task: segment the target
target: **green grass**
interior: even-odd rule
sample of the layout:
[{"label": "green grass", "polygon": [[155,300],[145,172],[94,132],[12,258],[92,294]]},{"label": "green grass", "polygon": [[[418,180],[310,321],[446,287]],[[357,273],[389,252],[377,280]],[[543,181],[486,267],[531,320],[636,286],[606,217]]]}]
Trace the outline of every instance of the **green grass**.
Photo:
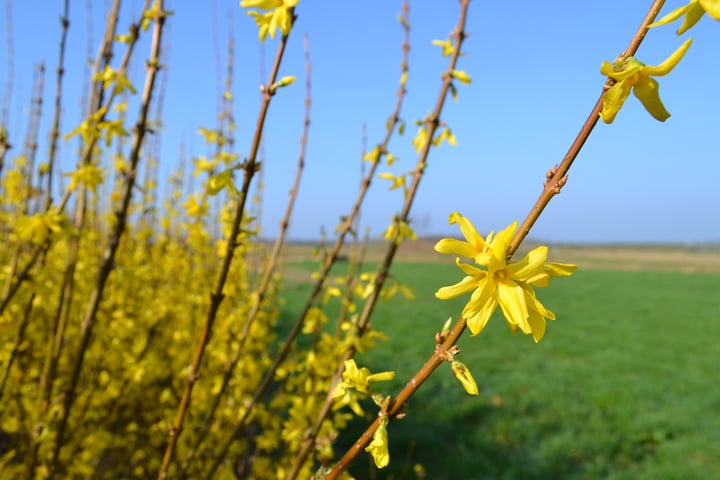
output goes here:
[{"label": "green grass", "polygon": [[[399,478],[408,458],[423,465],[430,479],[697,479],[720,478],[720,396],[718,367],[720,330],[720,275],[640,272],[579,271],[572,277],[555,279],[549,288],[537,290],[539,299],[559,317],[549,324],[545,340],[536,345],[530,336],[510,334],[502,318],[496,315],[482,334],[461,339],[459,359],[467,364],[477,380],[482,395],[475,397],[467,396],[446,365],[441,367],[410,401],[405,419],[390,424],[391,467],[378,473],[376,478]],[[415,289],[417,300],[409,302],[400,298],[378,306],[372,325],[388,335],[390,340],[357,360],[374,371],[395,369],[397,379],[385,387],[387,393],[396,393],[434,349],[433,337],[448,316],[459,314],[464,301],[439,301],[432,296],[437,287],[457,282],[462,274],[453,265],[425,264],[396,264],[392,273]],[[303,287],[286,292],[285,314],[290,318],[302,299]],[[350,444],[366,422],[359,421],[341,437],[341,444]],[[369,478],[366,458],[360,458],[352,471],[357,479]]]}]

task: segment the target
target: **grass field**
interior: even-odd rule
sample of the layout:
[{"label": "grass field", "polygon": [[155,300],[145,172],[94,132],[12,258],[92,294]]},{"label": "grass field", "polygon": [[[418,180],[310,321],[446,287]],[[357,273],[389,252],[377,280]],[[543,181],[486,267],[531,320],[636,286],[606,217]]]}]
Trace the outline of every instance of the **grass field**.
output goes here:
[{"label": "grass field", "polygon": [[[403,478],[403,471],[417,461],[424,466],[428,479],[720,479],[720,346],[720,255],[715,251],[663,247],[647,248],[567,248],[558,249],[561,260],[577,262],[582,268],[572,277],[556,279],[548,289],[538,289],[539,299],[558,316],[539,345],[529,336],[510,334],[503,319],[497,315],[479,336],[462,338],[460,359],[470,367],[480,387],[480,397],[467,396],[447,368],[441,368],[410,401],[406,418],[389,425],[391,465],[374,478]],[[437,256],[414,257],[408,252],[391,270],[398,279],[414,288],[417,300],[395,299],[378,307],[372,325],[387,334],[390,340],[357,360],[373,370],[396,370],[396,380],[387,386],[387,393],[395,393],[433,351],[433,336],[447,317],[460,313],[464,299],[443,302],[434,298],[436,288],[458,281],[461,275],[450,259]],[[315,266],[310,261],[291,264],[295,287],[285,292],[284,318],[290,319],[304,297],[305,286],[298,272],[310,272]],[[372,478],[365,458],[360,458],[352,471],[357,478]],[[365,423],[359,422],[340,442],[349,445]]]}]

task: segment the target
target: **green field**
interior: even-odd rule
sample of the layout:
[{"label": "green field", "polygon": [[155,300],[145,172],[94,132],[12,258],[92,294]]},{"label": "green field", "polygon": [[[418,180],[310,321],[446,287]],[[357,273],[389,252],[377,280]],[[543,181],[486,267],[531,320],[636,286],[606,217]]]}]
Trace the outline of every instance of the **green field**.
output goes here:
[{"label": "green field", "polygon": [[[358,478],[416,478],[411,469],[415,461],[422,464],[429,479],[699,479],[720,478],[720,346],[720,274],[649,270],[627,271],[581,268],[573,277],[556,279],[550,287],[536,291],[542,302],[557,314],[558,320],[550,323],[544,340],[536,345],[530,336],[511,334],[498,314],[479,336],[462,338],[459,359],[468,365],[480,386],[480,397],[467,396],[446,365],[441,367],[410,401],[406,418],[389,425],[391,466],[372,477],[367,456],[359,458],[351,472]],[[458,281],[462,273],[449,263],[397,263],[392,270],[399,280],[415,288],[416,301],[398,298],[377,307],[373,327],[387,334],[390,340],[357,360],[374,371],[396,370],[396,380],[384,388],[394,395],[433,351],[433,336],[448,316],[459,314],[464,300],[440,301],[432,295],[438,287]],[[283,318],[289,321],[304,298],[303,282],[286,291]],[[340,444],[349,445],[365,423],[359,420],[353,430],[345,432]],[[293,268],[312,269],[311,263],[295,263]],[[375,411],[369,399],[365,410]]]}]

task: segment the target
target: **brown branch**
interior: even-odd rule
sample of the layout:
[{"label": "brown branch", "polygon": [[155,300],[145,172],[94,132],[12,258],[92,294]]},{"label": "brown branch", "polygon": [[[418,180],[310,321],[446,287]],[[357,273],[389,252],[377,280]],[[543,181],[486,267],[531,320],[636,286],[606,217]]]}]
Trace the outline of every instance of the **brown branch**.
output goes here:
[{"label": "brown branch", "polygon": [[[139,23],[130,26],[132,39],[128,46],[118,71],[118,75],[125,73],[139,34]],[[78,167],[90,164],[98,137],[94,134],[83,147],[81,156],[78,162]],[[103,99],[102,80],[97,80],[95,86],[96,90],[91,97],[91,105],[88,116],[92,116],[93,112],[100,112]],[[108,17],[108,27],[105,34],[104,41],[113,43],[114,31],[117,20],[117,13],[115,9],[119,9],[120,0],[115,0],[113,9]],[[21,271],[29,272],[42,251],[44,256],[53,243],[48,241],[37,247],[26,265]],[[8,289],[9,293],[5,295],[0,303],[0,314],[2,312],[18,289],[21,283],[27,279],[27,275],[20,275],[13,286]],[[117,94],[114,88],[102,107],[103,114],[97,117],[97,123],[104,121],[107,113],[110,109]],[[95,73],[99,72],[101,58],[105,59],[102,65],[109,64],[112,57],[112,50],[104,45],[100,52],[104,52],[103,56],[99,56],[96,62]],[[62,213],[67,205],[73,192],[70,188],[66,188],[60,202],[55,208],[56,213]],[[76,223],[78,219],[77,212],[81,210],[80,206],[84,205],[84,186],[80,185],[81,194],[79,200],[80,207],[76,205]],[[49,211],[53,208],[51,204],[45,211]],[[146,7],[150,0],[145,0]]]},{"label": "brown branch", "polygon": [[306,149],[310,123],[311,97],[311,65],[309,51],[309,42],[307,34],[304,39],[306,66],[306,84],[305,115],[303,122],[303,131],[300,142],[301,146],[295,175],[285,213],[280,223],[280,228],[267,262],[262,270],[263,274],[255,292],[247,320],[239,337],[239,341],[232,353],[231,357],[224,370],[221,386],[218,392],[214,397],[210,408],[203,421],[202,426],[189,455],[183,464],[179,477],[181,479],[187,478],[187,469],[199,452],[199,448],[209,431],[212,420],[223,396],[228,387],[234,371],[240,360],[253,323],[257,317],[277,266],[289,226],[305,164]]},{"label": "brown branch", "polygon": [[[276,81],[288,39],[288,35],[283,35],[278,48],[274,65],[271,72],[267,86],[263,88],[263,98],[249,155],[244,168],[244,176],[239,198],[236,204],[231,230],[226,242],[224,259],[210,297],[210,303],[205,323],[199,339],[184,391],[177,411],[176,418],[171,428],[161,467],[158,474],[158,480],[166,479],[178,438],[181,433],[184,418],[189,406],[194,385],[197,380],[200,366],[205,349],[210,339],[212,328],[220,306],[224,298],[223,289],[227,279],[235,250],[239,245],[237,238],[240,232],[240,228],[251,183],[258,166],[257,161],[257,155],[264,127],[265,121],[274,92],[271,87]],[[290,15],[295,15],[291,10]]]},{"label": "brown branch", "polygon": [[[24,143],[23,152],[26,162],[21,171],[25,188],[25,193],[15,213],[26,215],[31,211],[30,201],[33,196],[34,187],[33,183],[35,158],[37,149],[37,142],[42,111],[42,93],[44,82],[44,63],[40,62],[33,71],[34,80],[32,86],[32,91],[28,119],[28,124]],[[12,280],[16,275],[20,258],[24,248],[23,242],[18,242],[13,252],[8,268],[7,278],[2,296],[6,297],[12,286]]]},{"label": "brown branch", "polygon": [[2,173],[5,157],[7,152],[11,147],[9,140],[9,134],[7,130],[8,124],[8,115],[9,107],[12,96],[14,73],[14,55],[12,11],[11,6],[13,0],[6,0],[5,4],[6,14],[6,22],[5,27],[7,35],[7,52],[6,56],[7,60],[6,85],[5,94],[3,98],[2,112],[0,114],[0,173]]},{"label": "brown branch", "polygon": [[[525,219],[515,234],[507,251],[508,259],[512,256],[553,197],[558,194],[567,181],[567,173],[593,130],[598,121],[603,102],[603,97],[608,88],[616,82],[608,78],[599,97],[580,130],[560,164],[548,171],[543,191]],[[631,41],[623,56],[632,56],[636,53],[648,30],[648,26],[653,22],[664,4],[664,0],[654,0],[646,15]]]},{"label": "brown branch", "polygon": [[[432,374],[443,361],[444,354],[455,346],[460,337],[466,328],[466,319],[460,318],[447,336],[442,339],[429,359],[391,402],[387,412],[388,419],[392,420],[402,409],[407,401]],[[565,170],[561,171],[559,167],[547,180],[558,182],[564,177],[577,154],[597,121],[602,103],[602,95],[593,108],[590,115],[573,144],[568,155],[564,158]],[[329,473],[325,476],[325,480],[333,480],[352,463],[370,442],[374,433],[380,424],[382,418],[378,417],[359,438]],[[641,43],[647,30],[647,25],[653,22],[665,0],[655,0],[637,32],[633,38],[625,54],[633,55]],[[516,234],[517,242],[512,248],[517,249],[525,234],[520,236]],[[610,84],[609,80],[603,90],[603,93]],[[537,205],[531,212],[531,217],[536,210]],[[542,210],[544,206],[537,211],[537,216]],[[557,193],[556,191],[550,197]]]},{"label": "brown branch", "polygon": [[[246,422],[255,406],[265,393],[270,385],[279,366],[283,363],[303,325],[305,318],[322,290],[331,269],[338,257],[347,235],[352,229],[358,216],[366,194],[377,169],[380,164],[381,156],[387,153],[387,147],[400,119],[400,112],[406,90],[402,84],[398,90],[395,108],[389,119],[386,134],[382,142],[378,146],[380,156],[372,165],[367,174],[362,180],[358,195],[348,215],[341,226],[336,240],[330,252],[325,255],[323,264],[317,280],[312,289],[301,312],[298,316],[269,369],[264,376],[254,393],[242,416],[237,422],[235,427],[226,441],[212,466],[208,475],[212,476],[226,455],[231,445],[244,431]],[[406,60],[410,45],[403,45]],[[407,72],[407,61],[403,61],[403,72]]]},{"label": "brown branch", "polygon": [[69,0],[64,0],[64,5],[63,14],[60,18],[61,26],[61,36],[59,48],[58,65],[56,72],[56,86],[53,121],[50,136],[50,146],[48,156],[47,182],[46,186],[44,210],[47,211],[52,203],[52,185],[53,173],[57,149],[57,145],[60,131],[62,88],[64,73],[64,61],[67,36],[69,25]]},{"label": "brown branch", "polygon": [[[108,278],[114,267],[114,259],[126,225],[129,207],[134,188],[141,150],[147,128],[147,119],[159,64],[160,49],[162,32],[166,17],[162,11],[164,0],[158,0],[156,4],[158,11],[155,16],[150,49],[150,58],[146,65],[146,75],[137,122],[135,126],[129,158],[129,172],[121,206],[115,213],[115,221],[108,240],[108,244],[103,254],[99,268],[97,281],[88,303],[86,312],[81,323],[80,344],[74,363],[68,388],[65,393],[64,403],[50,466],[50,475],[57,474],[56,469],[66,430],[70,411],[75,397],[81,369],[89,343],[96,316]],[[145,1],[143,12],[147,10],[149,0]]]},{"label": "brown branch", "polygon": [[[397,222],[408,222],[410,211],[427,163],[428,158],[435,132],[440,123],[440,118],[445,101],[453,80],[451,73],[455,68],[461,53],[462,44],[467,35],[465,28],[470,0],[461,0],[459,18],[454,34],[455,47],[449,63],[448,69],[443,75],[443,81],[435,108],[425,122],[427,130],[427,139],[418,160],[412,183],[408,190],[402,212],[398,217]],[[370,317],[375,306],[395,255],[399,246],[399,242],[393,240],[389,245],[383,262],[376,276],[374,288],[370,296],[366,301],[358,323],[359,328],[362,332],[368,326]],[[415,391],[420,386],[416,379],[427,373],[428,377],[442,361],[437,353],[433,353],[430,359],[413,378],[393,402],[389,411],[390,416],[398,413],[404,403]],[[336,478],[354,459],[370,441],[380,422],[379,416],[354,445],[326,476],[328,480]],[[332,388],[338,382],[345,367],[342,362],[333,379]],[[355,352],[350,350],[345,354],[344,359],[350,359]],[[458,337],[466,326],[462,325],[458,332]],[[333,389],[328,394],[329,399]]]}]

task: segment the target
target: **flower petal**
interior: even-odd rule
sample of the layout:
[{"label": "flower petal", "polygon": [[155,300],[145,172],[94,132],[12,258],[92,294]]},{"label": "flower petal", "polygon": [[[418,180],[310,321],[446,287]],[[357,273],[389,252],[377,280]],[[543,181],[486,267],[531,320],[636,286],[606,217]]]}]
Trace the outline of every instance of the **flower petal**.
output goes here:
[{"label": "flower petal", "polygon": [[648,77],[638,82],[633,89],[633,93],[641,102],[647,111],[656,119],[663,122],[668,119],[670,115],[665,108],[659,96],[659,84],[655,79]]},{"label": "flower petal", "polygon": [[600,73],[617,81],[621,81],[625,80],[639,72],[644,66],[643,64],[633,57],[628,57],[622,60],[616,60],[615,63],[622,65],[622,68],[614,66],[614,64],[607,61],[605,61],[601,64]]},{"label": "flower petal", "polygon": [[664,16],[659,20],[656,21],[649,25],[648,28],[659,26],[671,23],[679,18],[687,12],[692,6],[692,2],[677,8]]},{"label": "flower petal", "polygon": [[383,420],[373,435],[372,440],[365,449],[372,457],[376,466],[379,468],[383,468],[387,466],[390,458],[388,446],[387,420]]},{"label": "flower petal", "polygon": [[[492,252],[492,257],[487,259],[486,265],[490,271],[494,271],[504,269],[506,265],[506,253],[509,245],[518,226],[518,222],[515,221],[492,237],[492,241],[488,240],[490,248]],[[478,262],[477,257],[475,262]]]},{"label": "flower petal", "polygon": [[625,102],[631,91],[631,85],[626,82],[620,81],[609,88],[603,96],[603,106],[600,115],[601,119],[606,123],[609,124],[613,122],[615,117]]},{"label": "flower petal", "polygon": [[713,18],[718,21],[720,21],[720,0],[699,0],[700,6]]},{"label": "flower petal", "polygon": [[543,267],[547,273],[551,276],[570,276],[576,269],[577,271],[578,266],[573,264],[565,264],[559,263],[549,262],[545,263]]},{"label": "flower petal", "polygon": [[702,18],[705,13],[705,10],[700,4],[691,2],[690,8],[688,10],[684,20],[680,27],[676,32],[677,35],[680,35],[685,32],[691,28]]},{"label": "flower petal", "polygon": [[531,332],[533,336],[534,341],[537,343],[543,338],[546,330],[546,322],[542,315],[538,312],[531,309],[530,310],[528,321],[531,327]]},{"label": "flower petal", "polygon": [[467,312],[463,311],[463,316],[466,318],[468,327],[471,331],[472,335],[476,335],[483,330],[497,307],[498,303],[495,297],[491,296],[477,312]]},{"label": "flower petal", "polygon": [[531,250],[523,259],[508,266],[508,270],[512,273],[512,278],[522,281],[528,281],[528,279],[544,272],[542,267],[547,258],[548,250],[548,246],[540,246]]},{"label": "flower petal", "polygon": [[470,243],[456,239],[448,238],[444,238],[437,242],[434,248],[436,251],[442,254],[453,254],[465,257],[472,258],[476,255],[476,251]]},{"label": "flower petal", "polygon": [[667,74],[677,65],[689,48],[692,43],[692,38],[689,38],[669,57],[657,66],[645,66],[642,70],[643,74],[654,76],[663,76]]},{"label": "flower petal", "polygon": [[484,277],[488,274],[486,271],[468,264],[462,263],[458,257],[455,262],[458,267],[467,275],[473,276],[479,279]]},{"label": "flower petal", "polygon": [[495,296],[497,285],[490,276],[486,276],[478,281],[477,282],[477,288],[472,294],[470,299],[463,310],[463,315],[467,317],[473,315],[477,312],[483,309],[486,303]]},{"label": "flower petal", "polygon": [[450,215],[449,220],[449,224],[457,223],[466,240],[475,248],[476,252],[481,251],[485,244],[483,237],[478,232],[470,220],[458,213],[455,212]]},{"label": "flower petal", "polygon": [[553,312],[547,309],[537,298],[532,288],[530,287],[525,287],[524,290],[526,295],[525,299],[529,311],[534,310],[536,311],[545,318],[552,320],[555,320],[556,318]]},{"label": "flower petal", "polygon": [[527,321],[528,315],[528,311],[525,299],[525,294],[522,288],[514,282],[507,283],[503,282],[498,284],[497,293],[498,302],[508,323],[515,324],[525,333],[531,333],[531,328]]},{"label": "flower petal", "polygon": [[451,286],[442,287],[436,291],[435,296],[439,299],[445,300],[453,298],[471,291],[477,287],[477,281],[475,277],[471,276],[466,276],[459,282]]}]

